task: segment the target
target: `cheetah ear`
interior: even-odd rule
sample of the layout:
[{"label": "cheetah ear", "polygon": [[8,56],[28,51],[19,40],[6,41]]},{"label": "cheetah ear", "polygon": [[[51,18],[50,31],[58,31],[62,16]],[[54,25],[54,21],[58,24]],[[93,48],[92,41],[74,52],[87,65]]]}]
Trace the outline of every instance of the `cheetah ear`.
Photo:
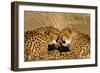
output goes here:
[{"label": "cheetah ear", "polygon": [[50,34],[50,30],[46,31],[44,33],[48,35]]},{"label": "cheetah ear", "polygon": [[67,28],[70,32],[77,32],[77,30],[73,27],[70,25],[68,25]]},{"label": "cheetah ear", "polygon": [[67,30],[67,32],[72,33],[73,32],[73,28],[69,25],[67,27],[62,30],[63,31]]}]

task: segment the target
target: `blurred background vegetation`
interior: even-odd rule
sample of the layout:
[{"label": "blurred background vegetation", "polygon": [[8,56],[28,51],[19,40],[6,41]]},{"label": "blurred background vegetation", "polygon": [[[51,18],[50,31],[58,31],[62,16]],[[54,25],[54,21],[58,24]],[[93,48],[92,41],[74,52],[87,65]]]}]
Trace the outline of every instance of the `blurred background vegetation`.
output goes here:
[{"label": "blurred background vegetation", "polygon": [[51,26],[56,28],[60,30],[61,30],[67,27],[68,26],[70,26],[74,28],[74,29],[79,31],[88,35],[90,35],[90,14],[76,13],[60,13],[46,12],[37,12],[25,11],[24,14],[24,24],[25,22],[24,27],[24,31],[27,31],[35,29],[40,27]]}]

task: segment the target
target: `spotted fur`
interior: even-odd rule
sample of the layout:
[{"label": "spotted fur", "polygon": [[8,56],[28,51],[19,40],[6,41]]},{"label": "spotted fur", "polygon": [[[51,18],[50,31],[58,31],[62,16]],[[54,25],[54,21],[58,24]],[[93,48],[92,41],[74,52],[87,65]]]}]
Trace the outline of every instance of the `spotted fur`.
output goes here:
[{"label": "spotted fur", "polygon": [[25,48],[24,53],[24,57],[25,61],[32,61],[37,60],[46,59],[46,58],[48,54],[48,44],[55,40],[55,42],[59,33],[59,30],[55,29],[57,28],[49,27],[40,27],[42,28],[38,28],[34,30],[25,32],[24,39],[24,44]]},{"label": "spotted fur", "polygon": [[71,51],[67,52],[66,52],[61,55],[63,59],[83,59],[91,57],[90,56],[90,40],[89,36],[83,33],[81,33],[72,29],[66,28],[63,30],[62,31],[60,34],[58,42],[63,44],[63,43],[62,41],[63,41],[67,42],[65,44],[64,42],[64,46],[68,46],[67,47],[69,46],[69,50]]}]

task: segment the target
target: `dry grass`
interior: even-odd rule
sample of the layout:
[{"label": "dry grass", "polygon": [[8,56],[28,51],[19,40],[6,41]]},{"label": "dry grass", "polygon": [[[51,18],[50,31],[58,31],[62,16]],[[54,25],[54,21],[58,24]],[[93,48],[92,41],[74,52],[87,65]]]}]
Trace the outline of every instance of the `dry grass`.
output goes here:
[{"label": "dry grass", "polygon": [[71,26],[77,30],[83,33],[85,33],[89,35],[90,33],[90,15],[88,14],[82,14],[76,13],[78,14],[72,13],[51,13],[47,12],[49,13],[45,12],[37,12],[25,11],[24,15],[25,19],[24,21],[25,25],[24,27],[25,29],[24,30],[26,31],[35,29],[40,27],[51,26],[59,29],[60,30],[61,30],[68,26]]}]

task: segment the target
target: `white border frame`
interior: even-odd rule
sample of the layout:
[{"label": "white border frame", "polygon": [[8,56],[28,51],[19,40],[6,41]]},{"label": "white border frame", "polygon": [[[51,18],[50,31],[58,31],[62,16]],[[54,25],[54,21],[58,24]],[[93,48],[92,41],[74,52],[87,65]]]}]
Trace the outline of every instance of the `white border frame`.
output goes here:
[{"label": "white border frame", "polygon": [[[69,65],[68,66],[74,65],[78,65],[91,64],[95,64],[95,45],[96,45],[94,41],[95,41],[95,16],[96,12],[95,14],[95,9],[91,9],[77,8],[73,8],[65,7],[67,8],[59,7],[41,6],[37,6],[31,5],[33,6],[29,5],[30,6],[26,5],[19,5],[19,13],[18,11],[19,15],[18,14],[19,18],[18,19],[19,23],[18,21],[19,31],[18,29],[19,37],[18,35],[19,39],[17,40],[19,40],[18,44],[19,43],[18,49],[19,47],[18,51],[19,49],[18,53],[19,52],[18,54],[19,58],[18,60],[19,64],[19,68],[31,68],[40,67],[44,67],[59,66]],[[90,26],[91,24],[90,32],[90,36],[92,40],[91,41],[91,57],[90,59],[86,59],[82,60],[83,59],[71,60],[63,60],[47,61],[42,61],[28,62],[24,62],[24,51],[23,53],[24,49],[24,12],[25,10],[30,11],[41,11],[45,12],[43,11],[48,12],[59,12],[70,13],[68,12],[73,13],[89,13],[90,15]]]}]

